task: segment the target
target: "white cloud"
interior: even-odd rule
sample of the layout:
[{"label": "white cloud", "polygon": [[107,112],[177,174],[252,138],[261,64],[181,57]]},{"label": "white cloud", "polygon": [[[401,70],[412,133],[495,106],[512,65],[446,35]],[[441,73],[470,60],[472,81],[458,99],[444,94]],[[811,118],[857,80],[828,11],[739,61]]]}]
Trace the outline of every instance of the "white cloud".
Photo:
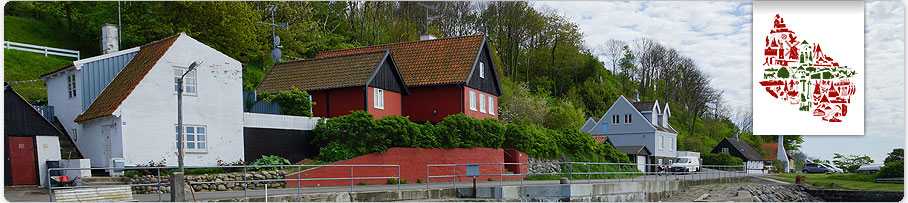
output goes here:
[{"label": "white cloud", "polygon": [[[585,35],[585,42],[592,47],[613,39],[628,41],[644,37],[651,38],[679,50],[682,54],[695,60],[701,68],[713,78],[711,85],[725,92],[724,99],[734,109],[751,107],[751,56],[752,4],[747,2],[603,2],[535,2],[537,8],[548,7],[565,16],[577,24]],[[865,136],[855,137],[805,137],[804,151],[809,155],[830,160],[833,153],[852,154],[866,154],[879,161],[894,147],[904,147],[904,48],[904,8],[900,1],[870,2],[865,4],[865,45],[866,99]],[[857,142],[875,143],[873,145],[853,144]]]}]

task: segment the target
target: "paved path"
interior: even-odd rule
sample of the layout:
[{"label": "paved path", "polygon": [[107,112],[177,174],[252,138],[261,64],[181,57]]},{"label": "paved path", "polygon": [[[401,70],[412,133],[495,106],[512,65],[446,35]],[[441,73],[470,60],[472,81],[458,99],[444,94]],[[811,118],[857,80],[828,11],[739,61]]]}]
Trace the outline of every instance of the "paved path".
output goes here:
[{"label": "paved path", "polygon": [[[718,180],[725,177],[736,177],[743,176],[743,174],[705,169],[702,173],[694,173],[683,175],[654,175],[640,176],[632,178],[610,179],[577,179],[569,180],[573,184],[579,184],[613,182],[684,180],[714,179]],[[276,189],[268,189],[268,195],[279,195],[305,193],[351,192],[351,190],[355,192],[374,191],[391,191],[398,190],[398,185],[354,185],[356,186],[324,187],[286,188]],[[195,200],[201,200],[220,199],[245,197],[261,197],[265,196],[265,190],[248,190],[246,191],[233,191],[199,192],[195,192]],[[559,180],[526,180],[518,181],[484,181],[476,183],[481,187],[499,186],[542,185],[548,185],[559,184]],[[5,196],[9,201],[42,202],[50,201],[45,188],[43,194],[23,193],[5,192]],[[434,189],[460,187],[468,187],[472,186],[472,182],[434,182],[441,181],[446,178],[433,178],[429,188]],[[133,197],[140,201],[146,202],[157,201],[169,201],[170,194],[137,194]],[[412,190],[427,189],[426,184],[417,184],[403,184],[399,186],[400,190]],[[192,201],[192,194],[187,194],[187,201]],[[749,174],[749,176],[762,176],[762,174]]]}]

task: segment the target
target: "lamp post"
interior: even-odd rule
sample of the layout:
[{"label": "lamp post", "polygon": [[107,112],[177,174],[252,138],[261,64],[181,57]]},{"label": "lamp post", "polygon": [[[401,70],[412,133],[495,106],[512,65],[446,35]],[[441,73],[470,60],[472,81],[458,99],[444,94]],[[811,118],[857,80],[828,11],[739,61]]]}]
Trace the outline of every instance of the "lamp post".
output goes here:
[{"label": "lamp post", "polygon": [[184,172],[184,137],[183,133],[184,129],[182,115],[182,110],[183,86],[184,78],[187,74],[195,69],[198,65],[202,63],[201,61],[194,61],[182,75],[177,81],[178,85],[177,89],[178,97],[178,129],[179,127],[178,134],[178,166],[180,173]]}]

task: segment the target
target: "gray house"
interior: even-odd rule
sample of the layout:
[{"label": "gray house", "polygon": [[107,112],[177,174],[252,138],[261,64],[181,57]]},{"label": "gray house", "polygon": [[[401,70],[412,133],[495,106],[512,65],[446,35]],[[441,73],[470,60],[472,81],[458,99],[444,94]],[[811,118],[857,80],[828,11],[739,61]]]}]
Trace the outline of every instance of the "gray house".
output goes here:
[{"label": "gray house", "polygon": [[646,163],[655,164],[671,164],[677,156],[677,132],[668,123],[668,117],[671,115],[668,104],[661,104],[657,101],[639,101],[635,92],[635,97],[632,101],[621,95],[617,100],[601,118],[597,119],[590,118],[581,128],[580,131],[589,133],[593,136],[597,137],[606,136],[616,148],[630,146],[644,146],[651,152],[648,156]]}]

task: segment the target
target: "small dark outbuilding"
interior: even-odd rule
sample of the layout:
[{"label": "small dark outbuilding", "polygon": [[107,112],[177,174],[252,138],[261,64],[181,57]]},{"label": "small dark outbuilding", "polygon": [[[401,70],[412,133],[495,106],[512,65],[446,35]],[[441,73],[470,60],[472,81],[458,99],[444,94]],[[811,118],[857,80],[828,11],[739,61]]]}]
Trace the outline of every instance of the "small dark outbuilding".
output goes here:
[{"label": "small dark outbuilding", "polygon": [[5,157],[5,185],[35,185],[45,180],[46,160],[59,160],[61,156],[60,146],[58,138],[62,133],[47,120],[9,85],[5,83],[4,122],[4,136],[6,144],[4,145]]}]

